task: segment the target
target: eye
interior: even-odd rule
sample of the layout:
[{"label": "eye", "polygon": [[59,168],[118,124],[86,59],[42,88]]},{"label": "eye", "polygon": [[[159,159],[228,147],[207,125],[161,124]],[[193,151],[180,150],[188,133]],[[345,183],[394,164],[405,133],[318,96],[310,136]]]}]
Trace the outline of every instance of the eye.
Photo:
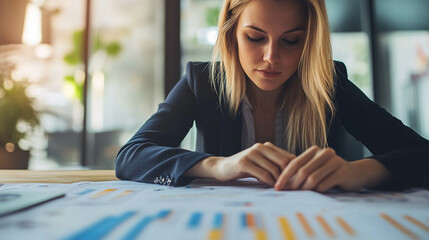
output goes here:
[{"label": "eye", "polygon": [[252,42],[260,42],[264,40],[264,38],[263,37],[259,38],[253,38],[248,35],[246,36],[249,41]]},{"label": "eye", "polygon": [[289,45],[296,45],[299,41],[299,39],[292,40],[284,39],[283,38],[283,42],[284,42]]}]

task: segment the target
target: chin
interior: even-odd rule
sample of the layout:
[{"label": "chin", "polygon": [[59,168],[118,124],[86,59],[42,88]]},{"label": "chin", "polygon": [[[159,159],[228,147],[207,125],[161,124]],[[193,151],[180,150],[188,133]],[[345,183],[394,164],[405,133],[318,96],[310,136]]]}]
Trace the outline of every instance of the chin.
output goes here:
[{"label": "chin", "polygon": [[277,89],[283,85],[285,83],[283,82],[273,80],[261,79],[260,79],[256,85],[258,88],[264,91],[273,91]]},{"label": "chin", "polygon": [[258,88],[264,91],[270,92],[268,91],[273,91],[279,88],[282,85],[276,84],[271,84],[261,83],[257,85]]}]

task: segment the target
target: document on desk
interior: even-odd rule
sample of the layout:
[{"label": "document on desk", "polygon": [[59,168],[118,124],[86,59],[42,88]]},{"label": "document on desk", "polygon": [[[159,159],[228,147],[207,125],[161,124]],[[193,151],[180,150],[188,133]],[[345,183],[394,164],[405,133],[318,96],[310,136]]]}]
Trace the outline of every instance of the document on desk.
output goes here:
[{"label": "document on desk", "polygon": [[[308,191],[276,191],[268,186],[250,179],[223,183],[207,179],[196,181],[186,187],[174,187],[123,181],[95,182],[83,182],[71,184],[46,184],[44,189],[58,190],[62,189],[68,193],[64,198],[15,214],[0,219],[0,233],[6,239],[188,239],[359,239],[429,239],[429,191],[420,189],[404,192],[386,192],[365,190],[354,193],[335,191],[324,194]],[[40,184],[5,184],[0,187],[0,191],[10,189],[19,191],[40,189]]]},{"label": "document on desk", "polygon": [[0,191],[0,217],[6,216],[10,214],[36,206],[65,196],[65,192],[49,191],[42,191]]}]

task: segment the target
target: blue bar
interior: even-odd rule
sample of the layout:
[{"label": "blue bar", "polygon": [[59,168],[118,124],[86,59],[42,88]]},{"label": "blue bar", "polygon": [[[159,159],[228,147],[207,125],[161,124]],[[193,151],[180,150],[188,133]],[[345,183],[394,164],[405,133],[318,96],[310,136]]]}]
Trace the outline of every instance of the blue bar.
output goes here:
[{"label": "blue bar", "polygon": [[213,225],[213,229],[221,229],[223,220],[223,214],[221,213],[217,213],[214,218]]},{"label": "blue bar", "polygon": [[170,210],[163,210],[154,216],[147,216],[143,218],[121,239],[126,240],[130,240],[137,239],[138,235],[153,221],[166,218],[171,212]]},{"label": "blue bar", "polygon": [[155,220],[156,219],[150,216],[146,216],[148,217],[145,217],[132,228],[122,239],[125,240],[129,240],[136,239],[139,234],[148,226],[151,221]]},{"label": "blue bar", "polygon": [[130,211],[116,217],[108,217],[101,220],[95,224],[65,239],[70,240],[76,240],[95,239],[99,239],[103,237],[112,231],[121,224],[136,213],[137,212]]},{"label": "blue bar", "polygon": [[246,213],[242,213],[241,216],[241,225],[245,230],[247,227],[247,220]]},{"label": "blue bar", "polygon": [[195,214],[194,212],[190,219],[188,223],[188,228],[194,229],[195,228],[199,227],[199,226],[201,222],[202,217],[202,213],[200,212],[196,212]]},{"label": "blue bar", "polygon": [[133,212],[129,211],[131,212],[127,212],[120,216],[115,218],[112,220],[95,229],[83,239],[93,239],[100,239],[105,236],[112,231],[121,224],[136,213],[137,212]]},{"label": "blue bar", "polygon": [[77,194],[82,195],[95,191],[95,189],[87,189],[83,191]]},{"label": "blue bar", "polygon": [[88,234],[95,229],[105,224],[113,219],[115,217],[107,217],[103,219],[87,228],[73,235],[66,238],[64,239],[69,240],[77,240],[84,239],[87,235]]},{"label": "blue bar", "polygon": [[169,210],[163,210],[159,212],[156,217],[160,219],[164,219],[165,218],[169,215],[171,211]]}]

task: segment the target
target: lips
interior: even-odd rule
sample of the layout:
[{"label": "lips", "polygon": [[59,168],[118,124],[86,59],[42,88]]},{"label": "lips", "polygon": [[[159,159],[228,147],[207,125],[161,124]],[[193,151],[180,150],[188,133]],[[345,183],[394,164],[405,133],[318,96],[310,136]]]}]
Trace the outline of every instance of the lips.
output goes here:
[{"label": "lips", "polygon": [[269,69],[260,69],[262,70],[257,70],[258,73],[265,77],[275,77],[281,74],[281,72],[279,72]]}]

